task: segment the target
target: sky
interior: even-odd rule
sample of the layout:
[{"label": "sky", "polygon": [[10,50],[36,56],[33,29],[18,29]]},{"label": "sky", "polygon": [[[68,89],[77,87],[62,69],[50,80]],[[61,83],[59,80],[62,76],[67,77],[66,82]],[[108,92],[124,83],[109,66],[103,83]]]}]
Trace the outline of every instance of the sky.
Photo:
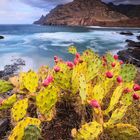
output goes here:
[{"label": "sky", "polygon": [[[63,4],[73,1],[71,0],[0,0],[0,24],[28,24],[32,23],[36,20],[37,20],[42,16],[40,15],[45,15],[53,8],[57,5],[59,4]],[[103,0],[101,1],[108,2],[114,2],[114,4],[140,4],[140,0]]]}]

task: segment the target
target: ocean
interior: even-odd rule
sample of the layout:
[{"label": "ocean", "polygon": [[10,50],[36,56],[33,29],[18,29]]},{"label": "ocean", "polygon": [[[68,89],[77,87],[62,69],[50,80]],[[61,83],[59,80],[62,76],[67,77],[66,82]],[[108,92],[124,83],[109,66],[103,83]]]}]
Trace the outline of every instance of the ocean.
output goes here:
[{"label": "ocean", "polygon": [[[27,70],[32,69],[36,70],[42,65],[46,65],[53,66],[53,56],[56,55],[64,59],[65,60],[72,60],[73,56],[67,52],[68,48],[68,47],[72,45],[76,46],[78,51],[81,52],[88,48],[90,48],[102,55],[108,51],[112,53],[117,53],[117,51],[124,49],[127,44],[124,40],[129,39],[136,41],[137,41],[136,36],[140,34],[140,28],[111,28],[89,27],[77,27],[55,26],[50,26],[30,25],[0,25],[0,35],[2,35],[6,38],[2,40],[0,40],[0,71],[5,65],[13,63],[13,60],[16,59],[21,58],[26,61],[26,66],[21,69],[22,70]],[[135,34],[131,36],[120,35],[121,30],[122,31],[130,31]]]}]

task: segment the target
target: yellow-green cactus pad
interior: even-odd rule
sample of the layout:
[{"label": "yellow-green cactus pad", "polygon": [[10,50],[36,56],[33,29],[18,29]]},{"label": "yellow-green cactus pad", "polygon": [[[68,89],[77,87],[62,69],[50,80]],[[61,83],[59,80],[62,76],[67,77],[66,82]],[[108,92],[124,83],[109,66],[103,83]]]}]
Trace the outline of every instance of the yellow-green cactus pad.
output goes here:
[{"label": "yellow-green cactus pad", "polygon": [[112,140],[139,140],[140,138],[140,133],[138,129],[134,126],[130,124],[126,124],[121,123],[114,125],[110,126],[107,128],[108,132],[109,135]]},{"label": "yellow-green cactus pad", "polygon": [[12,89],[13,89],[13,87],[11,83],[3,80],[0,80],[0,94],[3,93],[4,93]]},{"label": "yellow-green cactus pad", "polygon": [[14,104],[12,109],[11,112],[12,119],[15,121],[18,121],[24,118],[27,112],[28,104],[28,99],[26,98],[27,99],[20,100],[18,101]]},{"label": "yellow-green cactus pad", "polygon": [[83,104],[85,102],[87,94],[87,86],[86,81],[84,75],[81,75],[79,81],[80,79],[80,83],[79,94],[81,98]]},{"label": "yellow-green cactus pad", "polygon": [[112,98],[111,96],[111,100],[109,106],[105,111],[105,114],[109,113],[110,111],[114,109],[115,106],[119,101],[122,95],[124,87],[123,89],[123,85],[119,85],[115,90],[113,93]]},{"label": "yellow-green cactus pad", "polygon": [[88,123],[87,122],[84,126],[83,124],[82,126],[78,131],[74,138],[76,140],[97,140],[99,135],[101,134],[103,130],[102,125],[98,123],[95,121],[94,122]]},{"label": "yellow-green cactus pad", "polygon": [[16,94],[14,94],[8,98],[7,99],[3,101],[2,105],[0,106],[0,110],[7,109],[11,107],[12,107],[13,104],[17,101],[17,97]]},{"label": "yellow-green cactus pad", "polygon": [[50,114],[52,110],[55,106],[56,103],[58,99],[58,92],[59,92],[58,88],[55,87],[51,85],[48,86],[48,87],[39,92],[37,96],[36,97],[36,102],[39,112],[43,115],[45,115],[46,119],[49,119],[50,121]]},{"label": "yellow-green cactus pad", "polygon": [[135,79],[137,72],[137,70],[135,66],[131,64],[127,64],[123,65],[123,66],[121,70],[120,74],[125,82],[130,82]]},{"label": "yellow-green cactus pad", "polygon": [[34,92],[36,92],[38,85],[38,80],[39,82],[38,76],[35,72],[31,71],[30,71],[26,73],[23,78],[23,81],[22,81],[25,88],[29,91],[33,93]]},{"label": "yellow-green cactus pad", "polygon": [[70,70],[66,64],[62,62],[60,62],[56,65],[60,67],[60,72],[54,73],[54,81],[56,85],[60,88],[64,90],[70,90],[71,88],[71,80],[72,70]]},{"label": "yellow-green cactus pad", "polygon": [[68,48],[68,52],[72,54],[76,54],[77,52],[77,50],[75,46],[71,46]]},{"label": "yellow-green cactus pad", "polygon": [[9,135],[8,140],[22,140],[23,136],[24,136],[24,132],[25,128],[29,126],[30,125],[34,125],[39,128],[40,127],[40,123],[41,123],[39,119],[27,117],[28,118],[26,118],[23,120],[19,122],[18,123],[12,131],[10,137]]},{"label": "yellow-green cactus pad", "polygon": [[109,126],[110,125],[114,124],[119,123],[121,119],[122,119],[125,114],[127,110],[127,106],[123,106],[119,108],[118,108],[113,112],[111,117],[107,123],[105,124]]}]

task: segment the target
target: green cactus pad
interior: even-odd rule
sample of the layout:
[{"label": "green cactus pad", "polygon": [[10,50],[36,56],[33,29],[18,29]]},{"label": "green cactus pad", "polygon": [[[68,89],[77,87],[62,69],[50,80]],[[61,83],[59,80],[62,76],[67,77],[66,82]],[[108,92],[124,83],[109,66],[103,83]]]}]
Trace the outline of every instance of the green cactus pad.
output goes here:
[{"label": "green cactus pad", "polygon": [[12,89],[13,89],[13,87],[11,83],[3,80],[0,80],[0,94],[3,93],[4,93]]},{"label": "green cactus pad", "polygon": [[135,66],[131,64],[127,64],[123,65],[123,66],[121,70],[120,74],[122,77],[124,82],[130,82],[135,79],[137,72],[137,70]]},{"label": "green cactus pad", "polygon": [[11,108],[13,104],[17,101],[17,97],[16,94],[14,94],[8,98],[7,99],[3,101],[2,105],[0,106],[0,110]]},{"label": "green cactus pad", "polygon": [[101,134],[103,130],[102,125],[98,123],[95,121],[93,122],[87,123],[84,125],[82,125],[82,126],[78,131],[74,138],[76,140],[97,140],[99,135]]},{"label": "green cactus pad", "polygon": [[121,123],[111,126],[110,125],[107,129],[107,131],[109,135],[112,140],[136,140],[140,139],[140,133],[138,129],[134,126],[130,124],[126,124]]},{"label": "green cactus pad", "polygon": [[37,140],[41,139],[41,132],[39,128],[37,126],[33,125],[30,125],[26,127],[24,131],[24,135],[22,140]]},{"label": "green cactus pad", "polygon": [[18,121],[24,118],[27,112],[28,104],[28,99],[26,98],[27,99],[20,100],[16,102],[13,106],[12,110],[11,111],[11,115],[14,121]]},{"label": "green cactus pad", "polygon": [[54,76],[55,83],[58,87],[64,90],[70,90],[71,88],[71,80],[72,70],[70,70],[66,64],[62,62],[60,62],[56,65],[59,66],[61,71],[56,73],[55,71]]},{"label": "green cactus pad", "polygon": [[41,123],[39,119],[27,117],[28,118],[26,118],[23,120],[17,123],[17,124],[12,131],[10,137],[9,135],[8,140],[22,140],[24,135],[24,132],[25,128],[26,128],[30,125],[34,125],[39,128],[40,124]]},{"label": "green cactus pad", "polygon": [[50,117],[49,118],[48,115],[50,116],[50,112],[51,113],[52,113],[52,109],[54,108],[56,103],[58,99],[58,92],[59,92],[58,88],[53,87],[55,86],[50,85],[45,89],[44,89],[38,93],[38,95],[36,97],[36,102],[38,109],[41,114],[46,116],[47,117],[45,118],[50,120]]}]

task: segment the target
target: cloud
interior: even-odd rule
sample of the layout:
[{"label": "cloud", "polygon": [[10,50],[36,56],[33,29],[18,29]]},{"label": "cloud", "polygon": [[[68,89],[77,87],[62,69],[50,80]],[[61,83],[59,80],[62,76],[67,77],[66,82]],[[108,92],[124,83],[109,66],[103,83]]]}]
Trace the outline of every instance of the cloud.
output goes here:
[{"label": "cloud", "polygon": [[0,24],[13,24],[17,23],[17,24],[21,23],[22,24],[27,23],[25,24],[29,23],[33,23],[32,22],[40,17],[40,15],[45,14],[47,14],[45,13],[47,12],[42,9],[35,7],[33,7],[24,3],[21,2],[21,0],[20,1],[18,0],[0,0]]},{"label": "cloud", "polygon": [[55,5],[63,4],[74,1],[72,0],[23,0],[23,2],[32,6],[41,8],[45,8],[47,10],[48,9],[49,10],[51,8],[57,6]]},{"label": "cloud", "polygon": [[128,4],[139,5],[140,4],[140,0],[103,0],[101,1],[108,2],[112,2],[117,5],[122,4]]}]

